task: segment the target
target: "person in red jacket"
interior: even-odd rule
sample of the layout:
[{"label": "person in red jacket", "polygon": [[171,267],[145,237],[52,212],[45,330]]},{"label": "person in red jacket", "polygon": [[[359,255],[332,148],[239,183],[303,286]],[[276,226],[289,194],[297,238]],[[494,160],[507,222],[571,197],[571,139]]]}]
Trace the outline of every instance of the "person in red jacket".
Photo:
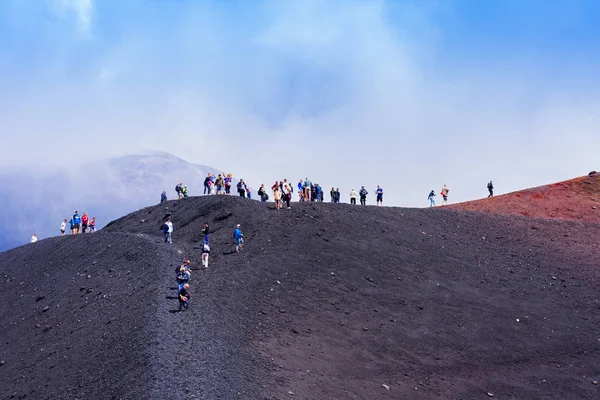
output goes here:
[{"label": "person in red jacket", "polygon": [[84,212],[81,219],[82,225],[82,233],[86,233],[86,230],[88,226],[89,220],[89,219],[88,215]]}]

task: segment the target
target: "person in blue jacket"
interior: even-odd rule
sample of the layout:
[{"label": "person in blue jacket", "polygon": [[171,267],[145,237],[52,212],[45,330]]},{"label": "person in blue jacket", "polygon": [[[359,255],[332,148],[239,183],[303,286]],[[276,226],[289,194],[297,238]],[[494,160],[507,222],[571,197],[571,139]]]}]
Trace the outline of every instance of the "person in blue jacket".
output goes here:
[{"label": "person in blue jacket", "polygon": [[240,252],[239,251],[242,247],[244,242],[243,237],[243,235],[240,228],[240,224],[237,224],[236,228],[235,228],[233,236],[235,240],[236,244],[236,252]]},{"label": "person in blue jacket", "polygon": [[383,204],[383,189],[379,186],[381,185],[377,185],[376,194],[376,205],[378,206],[382,206]]},{"label": "person in blue jacket", "polygon": [[76,210],[72,218],[73,223],[75,226],[75,234],[79,234],[80,232],[82,222],[81,219],[80,215],[78,213]]},{"label": "person in blue jacket", "polygon": [[167,197],[166,190],[163,190],[162,194],[161,195],[161,201],[160,201],[161,203],[167,201]]}]

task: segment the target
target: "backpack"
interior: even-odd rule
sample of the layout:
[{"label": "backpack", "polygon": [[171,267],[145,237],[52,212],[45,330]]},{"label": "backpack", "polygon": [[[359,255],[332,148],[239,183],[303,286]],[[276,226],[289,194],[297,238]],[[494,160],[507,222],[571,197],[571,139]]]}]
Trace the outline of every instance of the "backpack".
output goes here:
[{"label": "backpack", "polygon": [[362,196],[366,196],[367,194],[367,193],[366,189],[361,189],[359,193],[361,197]]},{"label": "backpack", "polygon": [[162,229],[163,233],[164,233],[168,232],[169,228],[167,224],[168,223],[164,223],[162,227]]},{"label": "backpack", "polygon": [[177,193],[180,193],[182,189],[180,185],[176,185],[175,190]]}]

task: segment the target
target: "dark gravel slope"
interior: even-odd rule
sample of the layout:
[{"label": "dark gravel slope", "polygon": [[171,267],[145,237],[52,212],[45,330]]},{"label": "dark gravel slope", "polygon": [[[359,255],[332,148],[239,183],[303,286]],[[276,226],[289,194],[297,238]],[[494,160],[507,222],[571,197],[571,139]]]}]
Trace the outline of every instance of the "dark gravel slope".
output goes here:
[{"label": "dark gravel slope", "polygon": [[[600,395],[596,381],[600,379],[600,262],[600,224],[504,216],[449,209],[405,209],[323,204],[293,204],[293,210],[273,210],[273,206],[234,197],[213,196],[169,202],[133,213],[108,225],[102,232],[84,237],[48,239],[1,254],[2,279],[2,333],[3,343],[0,379],[10,383],[7,393],[29,394],[29,398],[56,398],[55,393],[92,398],[98,393],[110,393],[109,398],[338,399],[418,398],[504,398],[593,399]],[[174,267],[186,258],[192,259],[192,300],[189,312],[175,314]],[[210,222],[212,251],[209,270],[200,270],[201,224]],[[168,214],[176,227],[172,246],[162,243],[159,227]],[[243,252],[233,253],[232,231],[241,222],[246,241]],[[140,286],[129,304],[125,299],[133,284]],[[76,262],[64,257],[75,252]],[[47,296],[36,303],[37,292]],[[44,325],[56,325],[44,332]],[[110,301],[101,296],[110,292]]]}]

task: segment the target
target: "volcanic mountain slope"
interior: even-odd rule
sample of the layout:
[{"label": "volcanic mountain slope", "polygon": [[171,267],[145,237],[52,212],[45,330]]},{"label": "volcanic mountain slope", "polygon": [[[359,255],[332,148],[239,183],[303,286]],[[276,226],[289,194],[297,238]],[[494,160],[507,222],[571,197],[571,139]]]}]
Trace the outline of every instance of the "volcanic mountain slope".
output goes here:
[{"label": "volcanic mountain slope", "polygon": [[580,221],[587,221],[600,223],[600,173],[590,173],[589,175],[565,181],[479,200],[455,204],[450,207],[474,211],[490,212],[502,214],[530,216],[534,217]]},{"label": "volcanic mountain slope", "polygon": [[[302,399],[401,399],[487,398],[584,399],[599,397],[600,355],[599,268],[600,224],[503,216],[447,208],[408,209],[332,204],[294,204],[291,210],[274,210],[272,205],[225,195],[173,201],[141,210],[120,219],[94,234],[44,240],[0,254],[2,316],[0,380],[3,398]],[[188,257],[193,264],[190,310],[175,312],[174,268]],[[200,269],[201,224],[206,222],[211,226],[212,254],[208,270]],[[172,245],[163,243],[159,228],[168,214],[176,226]],[[240,222],[247,243],[240,253],[233,252],[232,231]]]}]

